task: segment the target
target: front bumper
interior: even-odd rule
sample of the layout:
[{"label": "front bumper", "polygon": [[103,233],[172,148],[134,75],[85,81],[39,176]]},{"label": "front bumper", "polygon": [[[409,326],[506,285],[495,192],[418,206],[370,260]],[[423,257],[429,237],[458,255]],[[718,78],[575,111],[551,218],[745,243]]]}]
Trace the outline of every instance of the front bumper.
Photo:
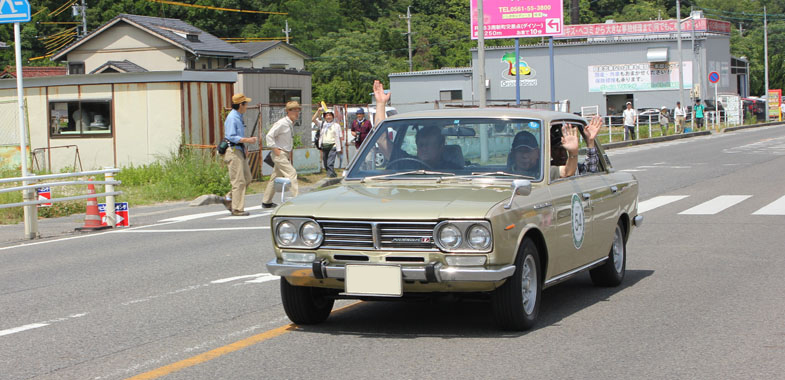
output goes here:
[{"label": "front bumper", "polygon": [[[453,281],[482,282],[494,282],[503,280],[513,275],[515,269],[515,265],[507,265],[496,268],[474,267],[445,267],[440,263],[431,263],[426,265],[408,266],[401,266],[401,270],[404,281],[438,282],[437,283]],[[345,279],[345,265],[329,265],[326,261],[318,260],[312,263],[301,263],[281,262],[276,258],[267,263],[267,268],[270,274],[285,277],[303,277],[316,278]]]}]

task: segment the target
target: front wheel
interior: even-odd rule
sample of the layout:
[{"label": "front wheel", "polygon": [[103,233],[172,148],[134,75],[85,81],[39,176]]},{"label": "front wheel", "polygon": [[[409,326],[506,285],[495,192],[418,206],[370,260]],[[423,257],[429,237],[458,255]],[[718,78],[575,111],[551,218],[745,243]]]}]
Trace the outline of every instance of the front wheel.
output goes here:
[{"label": "front wheel", "polygon": [[602,286],[611,287],[620,285],[623,280],[626,270],[626,242],[624,236],[624,229],[620,220],[615,229],[613,241],[610,252],[606,261],[602,266],[590,270],[590,276],[593,283],[597,286]]},{"label": "front wheel", "polygon": [[330,314],[334,304],[334,299],[327,297],[330,291],[326,289],[291,285],[283,276],[280,280],[280,285],[282,301],[286,314],[293,323],[303,325],[320,323],[326,320]]},{"label": "front wheel", "polygon": [[523,242],[516,258],[516,269],[513,275],[500,287],[494,291],[492,301],[494,317],[501,328],[508,330],[524,331],[533,327],[538,316],[542,289],[542,282],[540,278],[540,261],[537,248],[533,241],[527,238]]}]

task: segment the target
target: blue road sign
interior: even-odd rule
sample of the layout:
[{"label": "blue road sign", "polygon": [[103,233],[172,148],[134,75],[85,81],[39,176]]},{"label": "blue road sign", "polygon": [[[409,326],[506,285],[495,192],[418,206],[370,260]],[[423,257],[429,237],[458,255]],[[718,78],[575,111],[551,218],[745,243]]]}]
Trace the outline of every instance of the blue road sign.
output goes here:
[{"label": "blue road sign", "polygon": [[716,83],[719,81],[720,77],[719,73],[715,72],[711,72],[708,78],[711,83]]},{"label": "blue road sign", "polygon": [[31,21],[31,9],[28,0],[0,0],[0,23],[18,23]]}]

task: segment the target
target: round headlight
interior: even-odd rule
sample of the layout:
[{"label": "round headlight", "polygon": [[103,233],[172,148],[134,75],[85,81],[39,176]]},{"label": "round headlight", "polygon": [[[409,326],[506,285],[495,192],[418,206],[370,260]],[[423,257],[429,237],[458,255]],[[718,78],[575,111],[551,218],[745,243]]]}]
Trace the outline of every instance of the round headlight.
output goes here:
[{"label": "round headlight", "polygon": [[467,230],[467,240],[470,246],[475,249],[480,250],[484,250],[489,248],[491,244],[491,235],[489,230],[483,225],[475,224]]},{"label": "round headlight", "polygon": [[277,228],[276,235],[280,244],[283,245],[290,245],[294,243],[297,237],[297,230],[294,224],[288,221],[284,221],[279,224]]},{"label": "round headlight", "polygon": [[439,231],[438,237],[440,242],[442,246],[448,249],[454,249],[459,247],[462,241],[461,232],[459,228],[454,225],[450,224],[445,224]]},{"label": "round headlight", "polygon": [[318,246],[322,242],[323,236],[322,231],[319,225],[312,221],[308,221],[302,225],[301,230],[301,235],[302,240],[305,245],[313,247]]}]

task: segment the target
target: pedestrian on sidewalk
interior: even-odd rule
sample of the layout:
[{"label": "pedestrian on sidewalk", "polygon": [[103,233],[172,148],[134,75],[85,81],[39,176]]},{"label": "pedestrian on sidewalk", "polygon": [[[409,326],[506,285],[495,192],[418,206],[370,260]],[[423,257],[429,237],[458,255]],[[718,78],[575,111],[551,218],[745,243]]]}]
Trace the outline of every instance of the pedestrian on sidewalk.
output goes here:
[{"label": "pedestrian on sidewalk", "polygon": [[682,107],[680,101],[676,101],[676,106],[674,110],[675,124],[675,134],[684,133],[684,128],[686,116],[686,110]]},{"label": "pedestrian on sidewalk", "polygon": [[668,111],[666,107],[662,105],[659,115],[659,124],[662,132],[662,136],[666,136],[669,124],[669,120],[670,116]]},{"label": "pedestrian on sidewalk", "polygon": [[248,186],[252,180],[251,172],[246,157],[246,148],[244,144],[256,144],[258,140],[257,136],[245,137],[245,125],[243,119],[243,115],[247,109],[247,105],[252,99],[245,96],[241,92],[232,96],[232,109],[225,120],[225,138],[230,143],[224,155],[224,162],[228,165],[230,181],[232,186],[231,190],[226,196],[223,202],[225,207],[230,211],[232,216],[246,216],[250,214],[244,210],[245,194]]},{"label": "pedestrian on sidewalk", "polygon": [[[319,127],[320,133],[319,132],[318,147],[322,153],[323,163],[328,176],[331,178],[337,177],[334,166],[337,154],[341,154],[342,140],[342,132],[339,124],[334,121],[334,112],[330,109],[323,110],[320,106],[312,119]],[[321,118],[318,117],[320,110],[322,114]]]},{"label": "pedestrian on sidewalk", "polygon": [[700,130],[703,127],[705,106],[702,104],[700,99],[696,99],[695,104],[693,108],[693,117],[695,121],[696,125],[696,130]]},{"label": "pedestrian on sidewalk", "polygon": [[351,129],[351,133],[355,138],[355,147],[359,149],[361,144],[370,132],[372,128],[372,124],[369,120],[365,119],[365,111],[360,107],[356,114],[356,119],[352,122]]},{"label": "pedestrian on sidewalk", "polygon": [[632,102],[626,102],[626,108],[623,112],[623,121],[625,129],[625,141],[630,139],[634,140],[636,139],[635,132],[635,127],[637,123],[638,116],[636,111],[632,107]]},{"label": "pedestrian on sidewalk", "polygon": [[296,197],[298,193],[297,173],[292,164],[293,152],[293,137],[294,121],[299,119],[301,108],[300,104],[295,101],[290,101],[285,105],[286,115],[275,123],[266,135],[266,145],[272,149],[273,160],[274,164],[273,171],[264,192],[262,203],[262,208],[273,208],[277,206],[272,200],[275,193],[274,180],[279,177],[288,178],[291,182],[290,187],[292,196]]}]

